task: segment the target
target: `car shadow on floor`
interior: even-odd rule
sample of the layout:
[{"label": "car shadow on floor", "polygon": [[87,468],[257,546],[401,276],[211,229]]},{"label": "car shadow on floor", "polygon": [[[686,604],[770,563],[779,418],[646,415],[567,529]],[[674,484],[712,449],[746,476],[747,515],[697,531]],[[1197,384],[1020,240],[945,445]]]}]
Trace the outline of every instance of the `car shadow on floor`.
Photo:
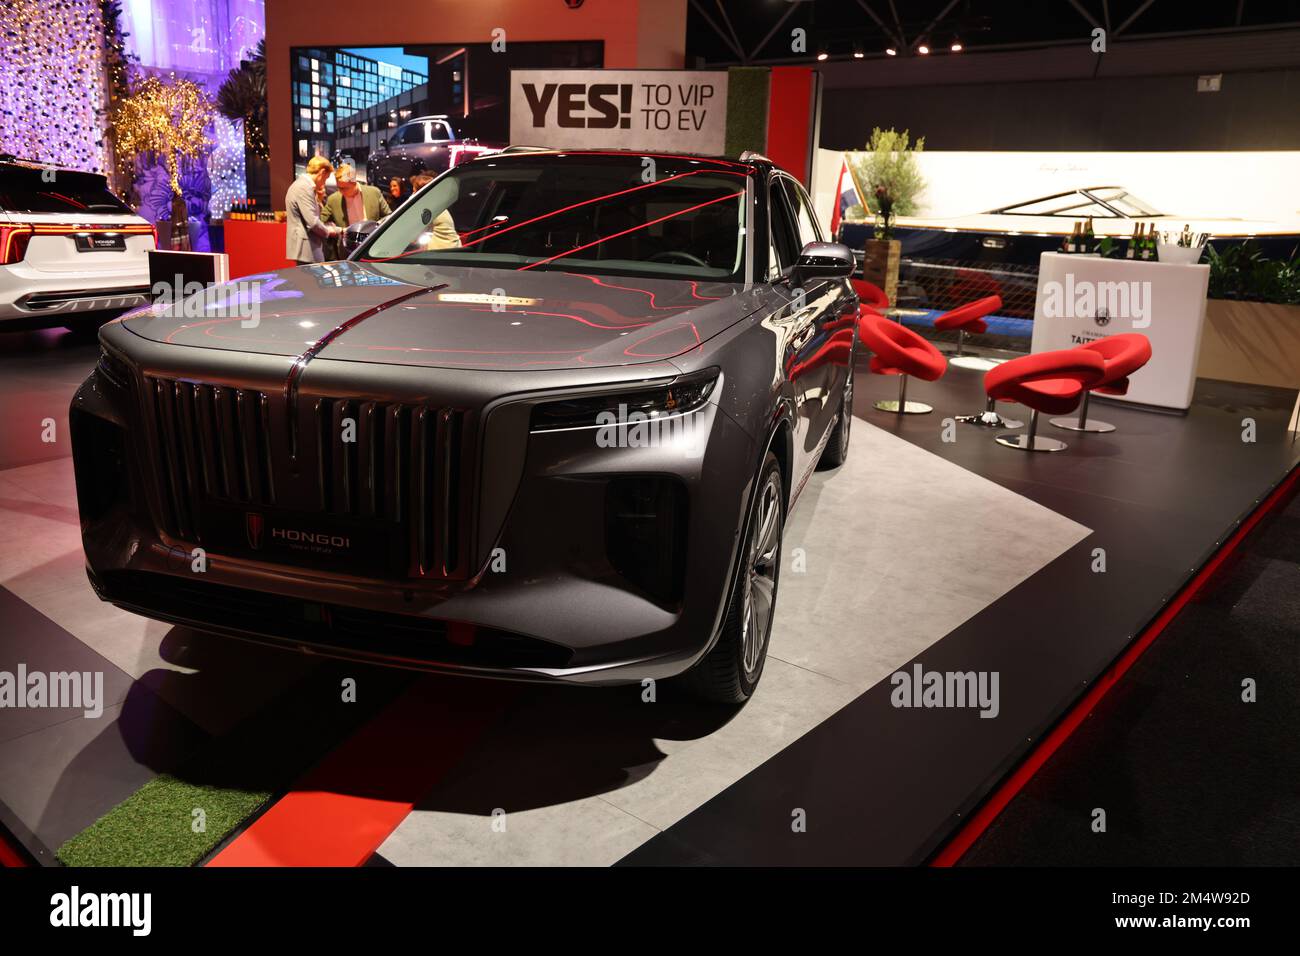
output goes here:
[{"label": "car shadow on floor", "polygon": [[[659,682],[652,702],[641,686],[598,688],[514,684],[409,671],[326,659],[177,627],[167,633],[158,648],[162,659],[192,672],[160,668],[144,673],[131,687],[112,726],[101,729],[101,738],[84,744],[60,779],[60,786],[81,786],[112,771],[127,753],[137,770],[169,775],[196,784],[280,794],[367,723],[408,694],[453,703],[450,713],[485,722],[483,731],[430,789],[404,781],[424,779],[417,774],[361,775],[336,788],[343,793],[487,816],[498,806],[519,810],[556,805],[616,790],[650,776],[670,752],[726,726],[741,708],[698,703],[675,682]],[[456,726],[421,727],[415,738],[456,737]],[[343,702],[344,680],[356,681],[356,703]],[[438,753],[402,753],[404,761],[438,760]]]}]

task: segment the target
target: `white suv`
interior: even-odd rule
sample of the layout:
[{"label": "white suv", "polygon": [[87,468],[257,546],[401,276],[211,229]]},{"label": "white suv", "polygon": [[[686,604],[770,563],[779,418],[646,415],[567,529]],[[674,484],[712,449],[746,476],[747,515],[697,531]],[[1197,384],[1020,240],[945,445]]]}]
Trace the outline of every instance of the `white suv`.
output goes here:
[{"label": "white suv", "polygon": [[0,330],[65,325],[72,328],[89,323],[95,325],[114,314],[149,301],[148,251],[156,247],[154,228],[109,191],[103,175],[43,166],[0,155]]}]

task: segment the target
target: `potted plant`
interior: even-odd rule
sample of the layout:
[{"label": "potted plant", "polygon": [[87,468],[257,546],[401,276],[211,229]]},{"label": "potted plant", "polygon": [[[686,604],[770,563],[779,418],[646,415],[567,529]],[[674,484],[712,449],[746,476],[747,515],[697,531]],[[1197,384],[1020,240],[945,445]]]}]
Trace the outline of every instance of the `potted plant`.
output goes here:
[{"label": "potted plant", "polygon": [[232,121],[241,123],[244,137],[245,171],[248,196],[270,205],[269,150],[267,128],[267,97],[265,39],[259,42],[253,57],[240,63],[239,67],[230,71],[217,92],[216,107],[221,114]]},{"label": "potted plant", "polygon": [[1294,389],[1300,382],[1300,254],[1293,250],[1291,258],[1269,259],[1254,240],[1225,248],[1220,254],[1212,242],[1206,245],[1209,267],[1208,300],[1197,373],[1201,377]]},{"label": "potted plant", "polygon": [[864,244],[863,278],[875,284],[885,291],[891,303],[895,300],[898,282],[901,243],[894,238],[895,217],[912,215],[917,211],[918,199],[925,185],[915,156],[924,149],[924,137],[910,145],[910,132],[874,128],[864,153],[855,154],[851,160],[851,170],[866,204],[866,211],[874,217],[874,237]]}]

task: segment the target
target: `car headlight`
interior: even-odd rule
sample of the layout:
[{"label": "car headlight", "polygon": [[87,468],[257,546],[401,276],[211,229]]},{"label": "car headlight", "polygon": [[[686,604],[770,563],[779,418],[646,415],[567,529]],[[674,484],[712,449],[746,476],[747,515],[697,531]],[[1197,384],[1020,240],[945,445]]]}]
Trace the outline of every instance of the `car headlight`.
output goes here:
[{"label": "car headlight", "polygon": [[634,414],[652,420],[694,411],[706,403],[717,382],[719,369],[714,367],[674,378],[665,382],[627,391],[571,398],[537,405],[532,411],[531,428],[534,432],[595,426],[606,422],[602,415],[613,415],[616,421],[623,421]]}]

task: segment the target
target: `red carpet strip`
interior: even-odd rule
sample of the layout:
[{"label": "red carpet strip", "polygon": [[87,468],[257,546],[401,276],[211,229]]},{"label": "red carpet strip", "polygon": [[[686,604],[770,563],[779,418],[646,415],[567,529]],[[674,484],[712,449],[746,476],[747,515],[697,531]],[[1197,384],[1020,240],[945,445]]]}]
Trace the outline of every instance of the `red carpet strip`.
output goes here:
[{"label": "red carpet strip", "polygon": [[207,864],[211,866],[359,866],[365,862],[431,788],[452,769],[500,716],[517,691],[517,685],[483,680],[455,679],[431,675],[421,678],[389,707],[336,748]]}]

